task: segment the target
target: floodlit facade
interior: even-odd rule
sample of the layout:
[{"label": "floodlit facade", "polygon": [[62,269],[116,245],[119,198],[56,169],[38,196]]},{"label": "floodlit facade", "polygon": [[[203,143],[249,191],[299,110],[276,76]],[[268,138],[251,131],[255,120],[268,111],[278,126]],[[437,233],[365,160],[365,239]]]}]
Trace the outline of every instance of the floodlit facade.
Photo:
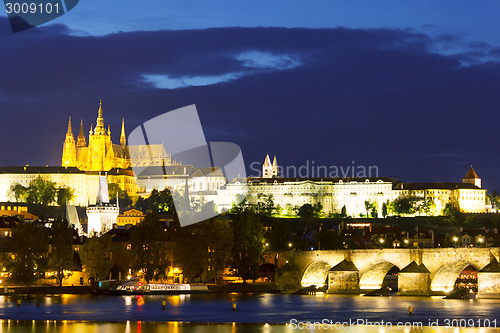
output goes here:
[{"label": "floodlit facade", "polygon": [[461,212],[468,213],[482,213],[486,212],[486,189],[480,188],[481,180],[471,166],[469,171],[461,183],[398,183],[393,190],[393,199],[401,197],[405,197],[417,199],[431,199],[435,206],[431,211],[431,215],[441,215],[443,210],[448,203],[459,208]]},{"label": "floodlit facade", "polygon": [[142,211],[136,209],[132,209],[125,211],[117,217],[117,225],[119,226],[134,225],[138,224],[144,220],[145,216],[145,215]]},{"label": "floodlit facade", "polygon": [[[349,216],[358,216],[362,214],[366,214],[365,201],[376,202],[378,207],[391,198],[392,182],[389,178],[380,177],[380,178],[315,178],[298,179],[294,178],[249,178],[247,182],[247,201],[251,204],[255,204],[272,194],[274,204],[287,211],[305,204],[315,205],[321,203],[324,214],[340,213],[344,205]],[[237,194],[242,194],[245,188],[241,179],[227,184],[226,188],[218,192],[221,197],[226,199],[235,198]],[[230,204],[221,202],[217,205],[222,209],[230,208]]]},{"label": "floodlit facade", "polygon": [[[47,166],[40,167],[36,166],[27,166],[23,167],[0,167],[0,202],[15,201],[10,192],[11,185],[20,184],[26,187],[30,185],[34,180],[40,177],[47,181],[54,182],[56,187],[68,187],[72,189],[74,197],[67,204],[86,207],[89,204],[95,204],[98,191],[99,173],[82,171],[75,167],[69,167]],[[130,195],[136,195],[137,191],[137,182],[132,170],[116,169],[112,169],[107,172],[109,182],[117,184]]]},{"label": "floodlit facade", "polygon": [[381,217],[383,204],[399,198],[407,198],[417,200],[431,199],[434,204],[428,215],[441,215],[448,203],[460,208],[463,213],[481,213],[486,212],[486,189],[480,188],[481,180],[471,167],[462,183],[397,183],[393,179],[382,177],[352,178],[283,178],[272,176],[273,168],[278,170],[278,166],[270,163],[269,155],[266,157],[263,167],[263,177],[234,180],[218,191],[214,201],[221,211],[229,210],[237,195],[242,195],[248,190],[246,197],[249,204],[255,205],[272,195],[274,204],[279,205],[285,214],[290,213],[293,208],[308,204],[315,205],[319,203],[323,208],[323,213],[327,215],[331,213],[341,213],[344,206],[348,216],[356,217],[367,214],[365,203],[368,202],[376,207],[378,216]]}]

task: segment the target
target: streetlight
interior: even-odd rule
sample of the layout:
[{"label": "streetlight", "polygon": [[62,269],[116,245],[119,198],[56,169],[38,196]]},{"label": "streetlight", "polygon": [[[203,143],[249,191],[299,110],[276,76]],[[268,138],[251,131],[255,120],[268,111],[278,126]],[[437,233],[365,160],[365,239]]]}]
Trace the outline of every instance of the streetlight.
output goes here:
[{"label": "streetlight", "polygon": [[290,243],[287,245],[291,248],[293,245],[294,244]]},{"label": "streetlight", "polygon": [[383,247],[383,244],[385,240],[382,238],[379,239],[379,240],[381,248]]}]

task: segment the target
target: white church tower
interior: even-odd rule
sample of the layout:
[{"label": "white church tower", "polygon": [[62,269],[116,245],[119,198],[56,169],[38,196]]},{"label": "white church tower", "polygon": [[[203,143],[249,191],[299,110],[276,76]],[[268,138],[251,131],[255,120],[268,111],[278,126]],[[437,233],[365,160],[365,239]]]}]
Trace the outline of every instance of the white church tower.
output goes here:
[{"label": "white church tower", "polygon": [[271,162],[269,155],[267,153],[263,166],[262,178],[270,178],[277,177],[278,175],[278,168],[277,159],[275,155],[273,161],[272,165]]},{"label": "white church tower", "polygon": [[96,205],[89,205],[87,208],[88,225],[87,226],[87,233],[89,237],[96,235],[98,236],[105,233],[113,228],[113,225],[117,223],[117,218],[119,214],[118,195],[116,204],[111,204],[109,198],[107,178],[106,176],[99,176],[99,188],[96,203]]}]

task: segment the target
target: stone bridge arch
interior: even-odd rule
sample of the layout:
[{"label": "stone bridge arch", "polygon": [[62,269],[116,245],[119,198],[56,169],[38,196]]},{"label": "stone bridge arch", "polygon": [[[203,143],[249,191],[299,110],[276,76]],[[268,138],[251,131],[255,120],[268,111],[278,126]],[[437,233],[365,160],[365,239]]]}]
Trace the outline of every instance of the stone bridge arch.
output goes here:
[{"label": "stone bridge arch", "polygon": [[328,272],[332,266],[324,261],[314,261],[308,265],[301,276],[301,287],[305,288],[314,285],[318,288],[322,288],[322,287],[326,286],[326,281],[328,276]]},{"label": "stone bridge arch", "polygon": [[363,290],[369,289],[373,290],[374,289],[378,289],[382,288],[382,284],[386,275],[395,265],[387,261],[383,261],[375,264],[371,266],[361,276],[359,280],[359,289],[365,289]]},{"label": "stone bridge arch", "polygon": [[498,256],[498,248],[444,248],[442,249],[429,249],[423,252],[423,262],[431,273],[430,277],[431,281],[430,286],[430,291],[439,293],[452,291],[455,283],[455,282],[462,270],[470,264],[478,270],[480,270],[490,263],[491,258],[496,253]]},{"label": "stone bridge arch", "polygon": [[475,269],[479,270],[483,267],[476,267],[477,263],[475,264],[471,262],[462,260],[458,260],[453,262],[447,263],[441,266],[434,275],[431,281],[430,288],[432,292],[449,292],[453,290],[456,281],[460,274],[466,267],[470,265],[474,267]]},{"label": "stone bridge arch", "polygon": [[370,290],[379,289],[382,287],[384,279],[388,272],[394,267],[402,268],[388,261],[382,261],[370,266],[360,277],[359,288],[363,290]]}]

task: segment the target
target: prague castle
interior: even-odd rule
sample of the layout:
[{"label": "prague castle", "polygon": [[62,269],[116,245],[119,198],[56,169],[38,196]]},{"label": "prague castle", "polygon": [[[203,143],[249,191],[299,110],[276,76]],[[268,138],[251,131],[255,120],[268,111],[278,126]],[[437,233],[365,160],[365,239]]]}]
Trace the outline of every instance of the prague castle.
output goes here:
[{"label": "prague castle", "polygon": [[171,156],[165,152],[163,145],[135,146],[127,146],[125,130],[124,119],[122,121],[120,140],[120,144],[114,144],[111,139],[111,130],[109,124],[107,130],[104,124],[102,105],[100,101],[97,119],[95,128],[90,127],[88,145],[86,145],[86,138],[84,134],[83,123],[81,120],[79,133],[76,143],[72,131],[71,118],[69,118],[68,127],[65,140],[63,145],[62,164],[63,167],[76,167],[80,170],[85,171],[95,171],[102,172],[117,168],[120,169],[127,169],[131,167],[140,166],[146,162],[148,166],[177,165],[179,164],[171,161]]},{"label": "prague castle", "polygon": [[[162,145],[152,145],[134,146],[127,145],[124,120],[122,120],[119,144],[112,143],[110,125],[106,128],[103,117],[102,103],[99,103],[95,128],[92,124],[86,138],[82,120],[78,135],[75,141],[70,117],[63,145],[61,166],[28,166],[0,167],[0,202],[6,202],[14,200],[9,190],[13,184],[20,184],[27,187],[38,177],[54,182],[57,187],[70,187],[73,191],[74,197],[68,204],[86,207],[96,205],[101,175],[106,175],[108,183],[115,183],[132,197],[147,196],[154,190],[160,191],[169,186],[172,190],[183,190],[187,182],[191,201],[206,202],[213,201],[220,211],[229,210],[237,195],[245,194],[249,203],[255,205],[272,195],[274,203],[280,206],[283,211],[290,211],[305,204],[321,204],[324,215],[339,213],[345,207],[346,214],[354,217],[366,214],[366,202],[370,203],[378,207],[377,213],[380,217],[382,204],[404,197],[414,200],[430,200],[434,203],[433,211],[425,214],[440,215],[447,204],[451,203],[458,206],[462,212],[475,213],[487,212],[490,208],[486,206],[486,190],[481,188],[481,180],[471,167],[461,183],[404,183],[383,177],[347,178],[293,178],[279,177],[280,170],[275,156],[271,163],[271,158],[267,155],[262,166],[262,176],[242,179],[226,179],[222,171],[217,168],[183,165],[171,158]],[[159,168],[148,168],[152,173],[144,172],[138,178],[131,169],[135,167],[152,167]]]}]

